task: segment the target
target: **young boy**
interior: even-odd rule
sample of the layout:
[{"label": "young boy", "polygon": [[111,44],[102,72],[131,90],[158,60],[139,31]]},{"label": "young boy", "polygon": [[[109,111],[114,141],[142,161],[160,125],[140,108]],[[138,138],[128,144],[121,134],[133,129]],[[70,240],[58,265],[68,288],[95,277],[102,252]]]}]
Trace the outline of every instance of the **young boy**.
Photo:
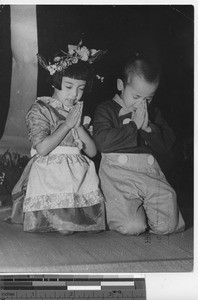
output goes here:
[{"label": "young boy", "polygon": [[158,234],[168,234],[184,230],[185,224],[177,205],[176,193],[167,181],[155,158],[154,153],[165,154],[169,151],[175,141],[175,137],[173,132],[162,118],[157,108],[153,124],[150,122],[148,114],[148,106],[154,96],[159,84],[160,76],[159,69],[149,61],[137,57],[128,61],[125,66],[121,75],[117,80],[117,88],[119,92],[113,99],[102,103],[98,106],[95,112],[93,128],[94,140],[98,149],[102,155],[99,172],[102,190],[106,199],[106,204],[107,222],[109,229],[125,234],[137,235],[148,230],[153,233]]}]

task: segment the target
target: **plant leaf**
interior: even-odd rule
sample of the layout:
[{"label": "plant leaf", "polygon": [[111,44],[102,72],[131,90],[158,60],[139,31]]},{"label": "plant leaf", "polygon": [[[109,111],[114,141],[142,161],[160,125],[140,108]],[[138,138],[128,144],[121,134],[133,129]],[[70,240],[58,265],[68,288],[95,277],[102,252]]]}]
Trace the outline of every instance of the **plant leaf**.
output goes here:
[{"label": "plant leaf", "polygon": [[106,53],[108,50],[100,50],[98,51],[93,55],[89,58],[89,62],[92,63],[97,60],[101,59]]},{"label": "plant leaf", "polygon": [[38,61],[41,66],[46,69],[47,69],[48,65],[46,61],[42,55],[38,54],[37,55]]}]

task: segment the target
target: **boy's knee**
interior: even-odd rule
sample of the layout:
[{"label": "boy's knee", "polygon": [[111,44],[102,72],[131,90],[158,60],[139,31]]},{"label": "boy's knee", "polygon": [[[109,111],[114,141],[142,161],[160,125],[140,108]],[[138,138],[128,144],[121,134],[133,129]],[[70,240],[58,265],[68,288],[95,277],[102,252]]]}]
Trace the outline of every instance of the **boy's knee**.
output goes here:
[{"label": "boy's knee", "polygon": [[185,223],[180,213],[178,217],[173,217],[171,220],[170,218],[168,223],[167,221],[167,223],[152,229],[151,231],[156,234],[163,235],[174,233],[181,232],[185,230]]},{"label": "boy's knee", "polygon": [[157,226],[152,228],[151,229],[150,231],[154,233],[159,235],[163,235],[170,234],[176,231],[176,229],[178,221],[175,219],[171,220],[169,220],[169,222]]},{"label": "boy's knee", "polygon": [[177,204],[177,197],[176,193],[173,189],[168,190],[166,196],[166,200],[164,203],[164,209],[162,209],[162,213],[161,213],[157,223],[151,225],[151,221],[148,221],[150,227],[150,231],[156,234],[163,235],[170,234],[174,232],[176,232],[179,220]]},{"label": "boy's knee", "polygon": [[147,225],[142,221],[142,223],[139,219],[139,221],[135,221],[135,222],[131,220],[129,221],[119,225],[116,229],[116,231],[120,232],[121,234],[132,235],[138,235],[142,233],[147,229]]}]

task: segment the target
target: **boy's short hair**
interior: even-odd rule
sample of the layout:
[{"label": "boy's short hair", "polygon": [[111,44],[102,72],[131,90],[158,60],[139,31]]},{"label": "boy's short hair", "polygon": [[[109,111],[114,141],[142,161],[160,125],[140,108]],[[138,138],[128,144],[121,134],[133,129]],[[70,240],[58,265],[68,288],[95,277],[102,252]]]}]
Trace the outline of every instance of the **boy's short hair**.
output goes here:
[{"label": "boy's short hair", "polygon": [[51,84],[56,88],[60,90],[61,90],[62,80],[63,77],[67,77],[79,80],[84,80],[86,81],[86,85],[85,90],[89,92],[90,92],[92,87],[93,81],[93,72],[91,66],[86,62],[80,61],[75,64],[70,65],[69,67],[65,69],[60,72],[56,72],[51,76],[50,77]]},{"label": "boy's short hair", "polygon": [[125,86],[128,83],[129,75],[133,74],[144,78],[146,81],[151,83],[157,80],[159,80],[160,76],[160,66],[158,61],[156,60],[138,56],[135,56],[128,60],[125,64],[123,69],[121,73],[121,78]]}]

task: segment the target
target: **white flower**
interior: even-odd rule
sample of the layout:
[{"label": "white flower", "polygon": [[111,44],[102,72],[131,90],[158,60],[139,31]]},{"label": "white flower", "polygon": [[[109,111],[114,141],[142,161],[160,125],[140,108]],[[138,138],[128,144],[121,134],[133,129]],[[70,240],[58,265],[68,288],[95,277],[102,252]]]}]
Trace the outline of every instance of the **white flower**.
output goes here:
[{"label": "white flower", "polygon": [[50,73],[50,75],[52,75],[56,72],[56,68],[55,70],[54,65],[51,65],[47,66],[47,68]]},{"label": "white flower", "polygon": [[97,79],[99,79],[102,83],[104,81],[104,77],[102,77],[97,74],[96,75]]},{"label": "white flower", "polygon": [[54,62],[56,62],[60,61],[61,57],[55,57],[54,60]]},{"label": "white flower", "polygon": [[62,62],[62,67],[65,68],[68,66],[68,62],[66,60]]},{"label": "white flower", "polygon": [[75,56],[72,60],[72,63],[76,64],[78,62],[78,58],[76,57]]},{"label": "white flower", "polygon": [[82,61],[87,61],[89,57],[89,49],[88,51],[87,47],[84,46],[78,50],[77,49],[77,53],[80,55]]},{"label": "white flower", "polygon": [[83,125],[86,125],[87,124],[88,126],[91,121],[91,118],[89,116],[85,116],[83,120]]},{"label": "white flower", "polygon": [[89,126],[88,130],[91,136],[93,136],[93,126],[91,126],[93,125]]},{"label": "white flower", "polygon": [[68,45],[68,53],[71,55],[73,55],[76,51],[78,47],[75,45]]},{"label": "white flower", "polygon": [[57,66],[56,70],[58,71],[62,71],[62,66],[58,65],[60,66]]},{"label": "white flower", "polygon": [[90,50],[91,56],[93,56],[98,52],[101,50],[91,49]]}]

